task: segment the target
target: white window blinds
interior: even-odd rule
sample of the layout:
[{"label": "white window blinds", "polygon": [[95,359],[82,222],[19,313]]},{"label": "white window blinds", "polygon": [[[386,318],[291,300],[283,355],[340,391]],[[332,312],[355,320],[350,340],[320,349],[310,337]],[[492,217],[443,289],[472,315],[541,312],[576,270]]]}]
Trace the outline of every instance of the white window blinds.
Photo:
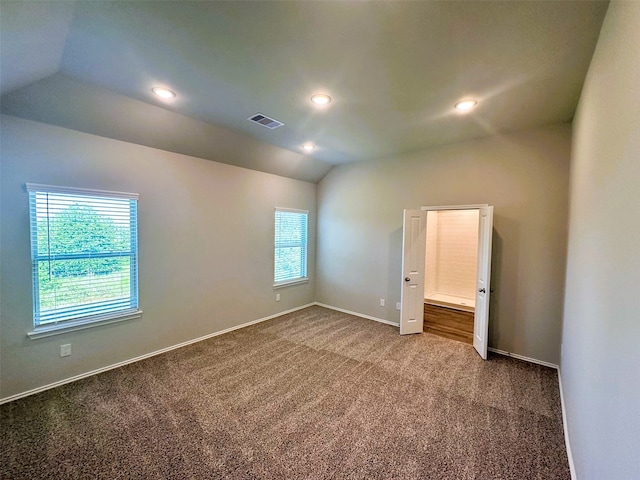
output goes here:
[{"label": "white window blinds", "polygon": [[29,194],[34,307],[34,323],[36,327],[74,320],[95,318],[96,321],[115,314],[124,314],[137,311],[138,302],[137,195],[133,194],[27,184]]},{"label": "white window blinds", "polygon": [[308,222],[308,211],[279,208],[275,208],[275,247],[274,280],[275,286],[307,280],[307,244]]}]

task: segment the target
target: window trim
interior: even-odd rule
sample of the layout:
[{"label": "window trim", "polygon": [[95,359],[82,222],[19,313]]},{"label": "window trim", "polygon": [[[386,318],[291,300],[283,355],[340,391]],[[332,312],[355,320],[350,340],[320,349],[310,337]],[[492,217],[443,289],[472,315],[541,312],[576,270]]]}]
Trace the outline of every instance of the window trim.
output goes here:
[{"label": "window trim", "polygon": [[134,319],[141,318],[143,311],[139,309],[132,309],[128,311],[113,312],[109,314],[98,315],[74,320],[68,320],[58,323],[45,324],[41,326],[36,327],[26,335],[32,340],[70,332]]},{"label": "window trim", "polygon": [[[46,323],[36,324],[37,316],[40,308],[39,301],[39,285],[34,282],[34,267],[39,260],[33,257],[33,243],[30,247],[32,253],[31,258],[33,301],[32,310],[32,331],[27,332],[28,338],[33,339],[41,338],[132,319],[140,318],[143,312],[139,307],[139,265],[138,234],[138,206],[139,194],[132,193],[73,187],[68,187],[31,183],[25,183],[25,190],[29,193],[44,192],[54,194],[63,194],[93,197],[102,197],[114,199],[124,199],[136,201],[135,210],[135,227],[130,229],[132,235],[136,234],[134,245],[135,255],[131,253],[132,258],[135,257],[136,269],[131,274],[131,283],[130,292],[134,292],[135,296],[130,294],[130,298],[135,300],[134,307],[109,312],[59,320]],[[29,214],[30,230],[33,221],[31,210]],[[30,243],[33,242],[33,231],[30,231]],[[62,255],[63,257],[73,258],[75,254]],[[112,255],[107,253],[98,256],[108,257]]]},{"label": "window trim", "polygon": [[308,276],[304,277],[300,277],[294,280],[286,280],[279,282],[274,282],[273,287],[275,289],[302,284],[305,284],[309,282],[309,280]]},{"label": "window trim", "polygon": [[[309,210],[279,207],[275,207],[274,212],[274,233],[273,237],[274,241],[274,246],[273,250],[274,254],[274,258],[272,263],[274,268],[274,272],[272,278],[274,279],[273,288],[275,289],[307,283],[309,282],[308,271],[309,232]],[[275,253],[276,249],[275,240],[275,221],[277,212],[294,213],[302,214],[306,215],[305,250],[305,255],[304,276],[279,281],[275,281]]]}]

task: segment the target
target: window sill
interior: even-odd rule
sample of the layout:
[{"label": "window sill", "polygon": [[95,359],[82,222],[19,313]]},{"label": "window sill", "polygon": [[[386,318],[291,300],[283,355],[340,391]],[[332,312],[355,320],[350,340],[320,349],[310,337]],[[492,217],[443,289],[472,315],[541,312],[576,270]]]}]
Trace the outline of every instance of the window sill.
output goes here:
[{"label": "window sill", "polygon": [[274,283],[273,288],[276,289],[291,286],[308,283],[309,281],[308,277],[304,277],[306,278],[302,278],[293,280]]},{"label": "window sill", "polygon": [[89,328],[139,318],[142,316],[142,310],[132,310],[134,311],[119,312],[76,320],[68,320],[60,323],[45,325],[37,327],[26,335],[32,340]]}]

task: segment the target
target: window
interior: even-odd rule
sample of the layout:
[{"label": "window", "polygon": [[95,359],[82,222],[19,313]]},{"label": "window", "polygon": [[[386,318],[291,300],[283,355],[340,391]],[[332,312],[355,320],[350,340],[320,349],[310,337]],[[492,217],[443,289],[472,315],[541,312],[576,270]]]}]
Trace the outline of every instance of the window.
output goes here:
[{"label": "window", "polygon": [[35,334],[40,330],[54,330],[124,318],[128,315],[139,316],[138,305],[137,194],[99,191],[31,184],[26,184],[29,195],[34,313]]},{"label": "window", "polygon": [[278,286],[307,281],[307,237],[308,211],[279,208],[275,209],[275,251],[274,274],[274,286]]}]

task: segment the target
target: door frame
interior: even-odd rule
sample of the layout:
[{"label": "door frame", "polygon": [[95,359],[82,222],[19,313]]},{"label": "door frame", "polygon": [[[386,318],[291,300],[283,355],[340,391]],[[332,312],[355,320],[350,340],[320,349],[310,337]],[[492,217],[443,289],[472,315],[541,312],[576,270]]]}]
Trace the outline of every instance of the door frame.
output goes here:
[{"label": "door frame", "polygon": [[463,205],[431,206],[421,206],[420,210],[428,211],[439,210],[466,210],[479,209],[483,207],[488,207],[490,204],[474,204],[470,205]]},{"label": "door frame", "polygon": [[[485,293],[485,312],[478,312],[478,305],[476,305],[474,316],[474,340],[473,345],[476,350],[483,359],[487,360],[488,336],[488,320],[489,308],[488,304],[490,291],[488,287]],[[467,210],[477,210],[480,212],[484,209],[490,208],[492,213],[492,208],[489,204],[473,204],[469,205],[454,205],[432,206],[422,206],[419,210],[426,211]],[[491,263],[491,254],[492,244],[491,240],[492,234],[492,227],[487,241],[489,252],[488,278],[490,278],[491,270],[490,261]],[[478,325],[479,319],[479,313],[483,313],[484,317],[481,325]],[[479,237],[478,251],[482,248],[481,243],[481,238]],[[478,288],[476,283],[476,301],[478,297]],[[480,265],[480,258],[478,258],[476,268]],[[480,222],[478,226],[480,229]],[[491,212],[491,218],[493,215]]]}]

